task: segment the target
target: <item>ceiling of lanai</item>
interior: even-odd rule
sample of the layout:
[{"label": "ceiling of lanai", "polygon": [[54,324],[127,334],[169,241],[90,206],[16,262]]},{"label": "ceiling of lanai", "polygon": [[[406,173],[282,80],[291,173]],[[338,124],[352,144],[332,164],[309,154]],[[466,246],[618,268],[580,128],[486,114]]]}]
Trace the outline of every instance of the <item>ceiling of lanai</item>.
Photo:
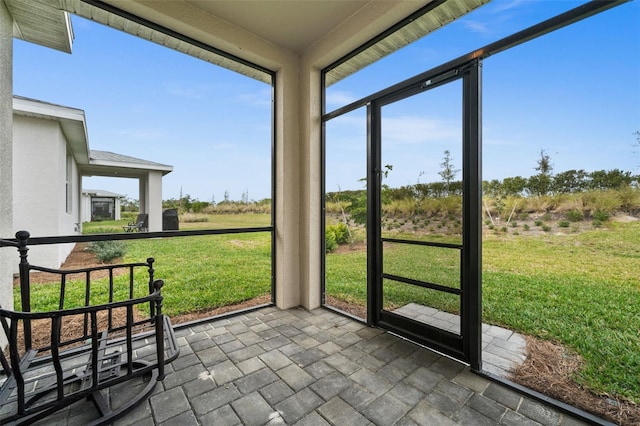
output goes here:
[{"label": "ceiling of lanai", "polygon": [[[262,80],[267,79],[223,56],[195,48],[188,43],[105,11],[91,3],[113,7],[154,24],[270,70],[278,70],[285,57],[311,55],[316,59],[314,65],[323,68],[374,38],[404,19],[413,15],[412,21],[403,28],[390,34],[351,60],[347,66],[330,77],[328,83],[338,80],[482,5],[489,0],[298,0],[106,0],[102,2],[73,0],[5,0],[16,22],[14,34],[18,37],[65,51],[71,51],[71,43],[64,31],[67,22],[63,11],[66,10],[226,67]],[[47,36],[56,40],[42,39],[42,23],[50,23],[58,28],[58,32],[46,31]]]}]

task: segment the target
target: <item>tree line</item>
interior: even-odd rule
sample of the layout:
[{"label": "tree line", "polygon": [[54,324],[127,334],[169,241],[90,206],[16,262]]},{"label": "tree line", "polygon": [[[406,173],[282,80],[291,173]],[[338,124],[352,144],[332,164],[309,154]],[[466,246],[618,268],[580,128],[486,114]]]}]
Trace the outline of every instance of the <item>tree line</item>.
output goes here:
[{"label": "tree line", "polygon": [[[483,195],[490,197],[523,196],[538,196],[595,191],[615,190],[627,187],[640,188],[640,175],[635,175],[630,172],[617,169],[588,172],[582,169],[578,170],[569,170],[553,175],[553,165],[550,157],[545,150],[541,150],[534,169],[539,173],[528,177],[516,176],[482,182]],[[443,178],[441,182],[421,183],[393,188],[383,185],[382,190],[382,199],[383,203],[396,200],[436,198],[441,198],[451,196],[461,196],[463,191],[462,181],[455,179],[460,170],[453,167],[453,160],[449,151],[445,149],[443,159],[440,164],[441,170],[437,173]],[[341,198],[352,202],[365,194],[365,190],[359,190],[337,193],[327,193],[327,200],[331,201]],[[392,169],[392,165],[386,165],[385,175]],[[638,135],[640,141],[640,131]]]}]

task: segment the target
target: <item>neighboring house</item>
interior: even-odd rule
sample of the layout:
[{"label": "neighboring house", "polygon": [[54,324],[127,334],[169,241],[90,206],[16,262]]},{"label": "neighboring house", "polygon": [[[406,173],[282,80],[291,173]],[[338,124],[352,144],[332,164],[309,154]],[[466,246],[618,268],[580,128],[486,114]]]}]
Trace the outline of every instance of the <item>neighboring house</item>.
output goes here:
[{"label": "neighboring house", "polygon": [[120,220],[121,200],[126,197],[123,195],[101,190],[83,189],[81,206],[82,216],[82,222],[98,221],[103,220]]},{"label": "neighboring house", "polygon": [[[140,183],[140,211],[149,214],[149,230],[162,230],[162,176],[174,170],[171,166],[104,151],[89,150],[85,116],[83,110],[15,96],[13,104],[14,109],[13,126],[13,231],[27,229],[34,237],[80,234],[82,221],[91,220],[91,214],[98,211],[118,220],[120,195],[102,192],[93,194],[90,202],[84,203],[81,188],[82,176],[107,176],[138,179]],[[58,267],[67,257],[74,244],[48,245],[33,247],[30,253],[30,259],[33,263],[49,267]],[[17,255],[15,264],[17,269]]]}]

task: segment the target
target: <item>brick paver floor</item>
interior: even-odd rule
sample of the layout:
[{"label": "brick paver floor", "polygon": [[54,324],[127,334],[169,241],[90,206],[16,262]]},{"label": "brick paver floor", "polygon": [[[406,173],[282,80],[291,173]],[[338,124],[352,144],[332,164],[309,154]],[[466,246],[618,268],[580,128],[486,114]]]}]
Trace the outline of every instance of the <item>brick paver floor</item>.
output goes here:
[{"label": "brick paver floor", "polygon": [[[285,310],[269,307],[234,317],[178,328],[176,332],[181,351],[179,358],[170,365],[165,380],[158,385],[148,400],[115,423],[119,426],[136,425],[406,425],[578,425],[583,423],[556,410],[472,373],[464,365],[393,335],[323,309],[308,311],[300,308]],[[88,402],[81,402],[51,417],[41,424],[84,425],[96,417]],[[132,387],[111,388],[110,398],[115,401],[125,401]],[[508,341],[510,337],[495,329],[496,338]]]}]

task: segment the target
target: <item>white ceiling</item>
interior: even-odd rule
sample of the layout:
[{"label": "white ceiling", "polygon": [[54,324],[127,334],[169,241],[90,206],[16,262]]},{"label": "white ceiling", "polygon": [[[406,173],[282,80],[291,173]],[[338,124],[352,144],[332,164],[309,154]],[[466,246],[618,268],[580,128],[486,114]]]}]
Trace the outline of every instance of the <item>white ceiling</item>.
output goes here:
[{"label": "white ceiling", "polygon": [[246,0],[242,1],[232,0],[188,0],[187,2],[238,27],[243,28],[265,40],[294,52],[301,52],[322,38],[372,0],[309,0],[301,1],[279,0]]},{"label": "white ceiling", "polygon": [[[5,0],[16,22],[17,37],[70,52],[71,42],[73,36],[65,10],[238,72],[271,84],[271,75],[264,70],[276,70],[295,56],[303,56],[319,68],[327,66],[413,14],[410,22],[381,38],[341,65],[332,70],[326,81],[328,86],[388,54],[444,26],[490,0],[207,0],[100,0],[104,7],[87,0]],[[155,24],[202,43],[198,46],[168,32],[154,29]],[[43,32],[45,16],[46,22],[53,21],[53,28]],[[135,17],[151,22],[150,26],[139,23]],[[66,46],[58,47],[55,42],[66,42]],[[110,7],[115,7],[114,13],[107,11]],[[127,13],[134,17],[133,21],[127,18]],[[415,13],[425,6],[420,15]]]}]

